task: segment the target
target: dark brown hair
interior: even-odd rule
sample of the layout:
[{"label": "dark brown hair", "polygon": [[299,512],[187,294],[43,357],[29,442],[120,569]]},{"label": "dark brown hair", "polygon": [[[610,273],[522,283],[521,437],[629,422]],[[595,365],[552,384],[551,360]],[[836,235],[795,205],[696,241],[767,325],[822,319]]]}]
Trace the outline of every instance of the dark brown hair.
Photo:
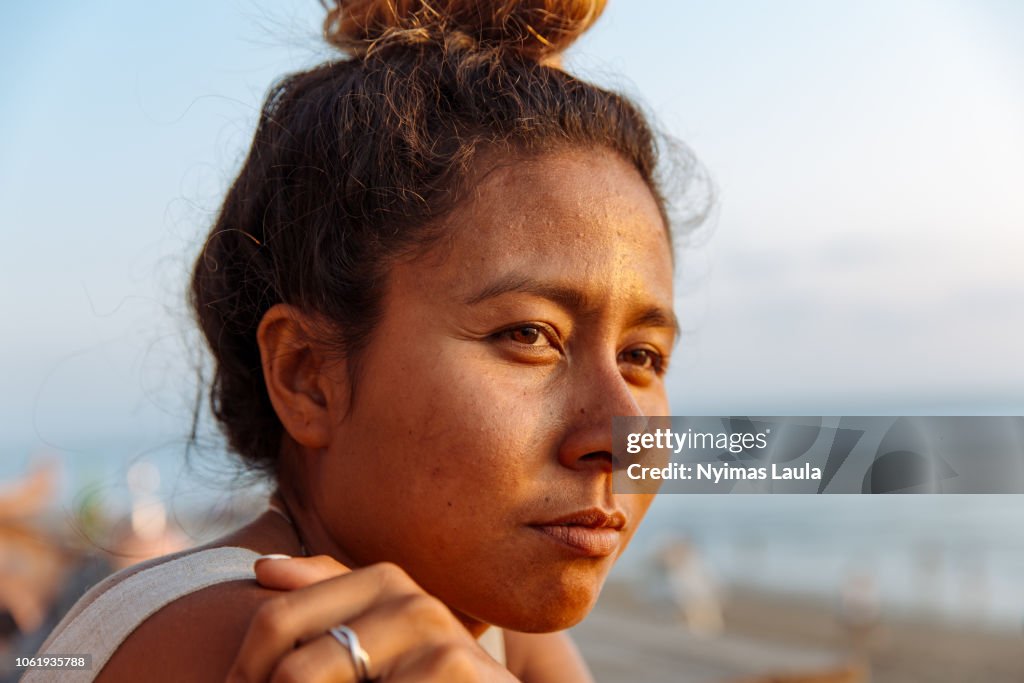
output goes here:
[{"label": "dark brown hair", "polygon": [[255,330],[269,307],[282,301],[334,324],[334,340],[354,367],[376,323],[390,266],[400,256],[425,248],[438,236],[437,227],[480,175],[480,160],[532,157],[563,148],[608,148],[634,165],[666,214],[656,179],[656,142],[642,113],[628,99],[578,79],[551,64],[553,58],[595,21],[603,8],[603,0],[498,0],[489,3],[466,0],[344,0],[327,8],[326,38],[351,56],[285,77],[270,90],[248,155],[195,264],[191,284],[191,306],[214,355],[211,407],[232,449],[251,467],[274,473],[283,431],[265,388]]}]

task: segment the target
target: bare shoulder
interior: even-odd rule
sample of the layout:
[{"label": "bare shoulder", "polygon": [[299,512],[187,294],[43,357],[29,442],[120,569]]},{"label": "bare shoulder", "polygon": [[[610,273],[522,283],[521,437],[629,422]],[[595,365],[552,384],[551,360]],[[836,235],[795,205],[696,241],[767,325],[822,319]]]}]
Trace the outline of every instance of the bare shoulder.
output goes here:
[{"label": "bare shoulder", "polygon": [[166,681],[223,682],[243,639],[255,611],[269,598],[280,593],[261,588],[251,579],[217,584],[187,595],[168,604],[144,621],[117,649],[96,679],[97,683],[117,683],[140,680],[140,675],[145,673],[146,680],[157,682]]},{"label": "bare shoulder", "polygon": [[[96,679],[98,683],[136,682],[144,672],[145,680],[157,683],[164,681],[223,682],[256,611],[263,603],[281,592],[261,588],[252,578],[218,583],[187,594],[169,603],[147,618],[127,637],[113,654]],[[299,548],[289,527],[276,514],[268,513],[241,529],[212,543],[171,556],[166,556],[139,566],[139,572],[193,553],[218,547],[244,548],[260,554],[272,552],[298,552]]]},{"label": "bare shoulder", "polygon": [[504,634],[508,669],[523,683],[593,683],[593,679],[583,659],[567,632],[560,632],[541,634],[530,634],[506,630]]}]

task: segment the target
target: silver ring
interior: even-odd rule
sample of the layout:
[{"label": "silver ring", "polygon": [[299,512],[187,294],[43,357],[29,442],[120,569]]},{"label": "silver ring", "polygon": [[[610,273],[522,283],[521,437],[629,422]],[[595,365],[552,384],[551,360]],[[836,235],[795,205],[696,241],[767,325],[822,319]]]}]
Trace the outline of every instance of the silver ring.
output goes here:
[{"label": "silver ring", "polygon": [[328,630],[329,634],[337,640],[348,652],[351,657],[354,669],[359,683],[366,683],[369,679],[370,658],[367,652],[361,646],[357,635],[352,629],[344,625],[339,625]]}]

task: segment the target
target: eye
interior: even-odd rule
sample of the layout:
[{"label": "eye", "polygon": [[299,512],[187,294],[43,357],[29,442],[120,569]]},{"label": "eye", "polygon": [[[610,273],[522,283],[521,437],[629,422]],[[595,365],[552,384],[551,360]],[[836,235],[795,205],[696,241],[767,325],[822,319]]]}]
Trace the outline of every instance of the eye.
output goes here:
[{"label": "eye", "polygon": [[495,333],[490,337],[498,342],[510,352],[519,356],[537,359],[548,358],[552,356],[559,356],[562,352],[559,336],[555,330],[547,325],[534,322],[516,324]]},{"label": "eye", "polygon": [[659,376],[663,375],[667,368],[667,360],[662,354],[655,350],[647,347],[635,347],[625,350],[619,354],[619,362],[626,364],[632,369],[652,372]]},{"label": "eye", "polygon": [[502,333],[510,340],[521,344],[533,346],[539,341],[546,342],[547,340],[543,330],[540,327],[531,325],[525,325],[506,330]]}]

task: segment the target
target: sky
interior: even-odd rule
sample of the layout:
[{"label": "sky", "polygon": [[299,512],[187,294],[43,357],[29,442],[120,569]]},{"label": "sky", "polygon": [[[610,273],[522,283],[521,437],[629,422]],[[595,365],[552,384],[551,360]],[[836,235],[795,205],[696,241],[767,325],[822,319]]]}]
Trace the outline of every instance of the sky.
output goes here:
[{"label": "sky", "polygon": [[[675,414],[1024,414],[1024,104],[1024,5],[1014,0],[880,0],[679,2],[611,0],[603,19],[566,55],[568,69],[638,97],[665,131],[691,148],[714,183],[716,202],[706,226],[682,238],[677,309],[684,329],[668,381]],[[188,268],[248,145],[263,95],[277,76],[333,56],[316,38],[322,10],[316,0],[145,3],[55,0],[6,4],[0,11],[0,297],[4,314],[0,378],[0,452],[18,457],[35,447],[66,449],[91,440],[133,439],[136,445],[188,431],[198,339],[189,324],[183,294]]]}]

